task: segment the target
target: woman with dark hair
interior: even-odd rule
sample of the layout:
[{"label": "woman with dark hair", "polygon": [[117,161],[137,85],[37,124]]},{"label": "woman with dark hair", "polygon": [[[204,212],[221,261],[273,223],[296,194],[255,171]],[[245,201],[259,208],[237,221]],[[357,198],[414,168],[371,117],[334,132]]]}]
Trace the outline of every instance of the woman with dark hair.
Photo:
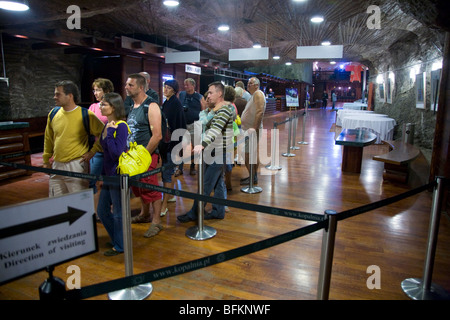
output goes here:
[{"label": "woman with dark hair", "polygon": [[[169,80],[164,83],[163,93],[166,99],[162,106],[162,112],[166,115],[171,132],[172,132],[178,129],[186,129],[185,113],[182,105],[176,95],[179,89],[178,81],[174,80]],[[161,155],[163,166],[173,166],[173,161],[171,155],[172,150],[174,146],[181,142],[181,140],[177,141],[172,141],[165,155]],[[162,176],[163,186],[170,189],[172,182],[172,176],[174,173],[174,166],[162,171]],[[163,195],[163,199],[160,216],[165,216],[168,212],[168,196],[165,192]]]},{"label": "woman with dark hair", "polygon": [[[103,175],[112,176],[117,175],[117,167],[120,155],[127,149],[127,139],[129,131],[128,124],[124,121],[125,115],[125,111],[122,97],[116,93],[106,93],[100,105],[102,115],[107,117],[108,121],[104,128],[100,137],[100,143],[104,151]],[[123,237],[122,220],[121,197],[120,185],[109,183],[105,181],[101,191],[97,211],[98,215],[109,235],[112,241],[112,248],[104,253],[107,256],[113,256],[123,252]]]},{"label": "woman with dark hair", "polygon": [[[108,79],[102,78],[97,78],[92,85],[93,93],[95,97],[98,102],[92,104],[89,108],[105,125],[108,121],[107,117],[103,116],[100,109],[100,103],[106,93],[114,92],[114,87],[112,82]],[[102,170],[103,166],[103,152],[97,152],[94,156],[90,161],[90,174],[97,175],[101,175]],[[97,192],[101,189],[102,181],[91,180],[89,183],[89,187],[93,189],[94,195],[94,204],[96,209],[98,202],[99,192]]]}]

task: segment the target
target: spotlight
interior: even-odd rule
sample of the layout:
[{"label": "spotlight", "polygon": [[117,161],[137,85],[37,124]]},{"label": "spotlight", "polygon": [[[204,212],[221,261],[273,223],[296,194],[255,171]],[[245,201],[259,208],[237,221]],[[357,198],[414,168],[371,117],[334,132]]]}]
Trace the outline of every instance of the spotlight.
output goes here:
[{"label": "spotlight", "polygon": [[224,32],[229,30],[231,28],[228,26],[229,25],[223,24],[219,26],[218,29],[219,31],[223,31]]},{"label": "spotlight", "polygon": [[179,5],[179,1],[175,0],[166,0],[162,3],[165,5],[169,7],[175,7]]},{"label": "spotlight", "polygon": [[311,22],[316,23],[320,23],[324,21],[324,18],[321,16],[315,16],[311,18]]},{"label": "spotlight", "polygon": [[3,9],[13,11],[25,11],[29,10],[29,7],[27,1],[11,0],[9,1],[0,1],[0,9]]}]

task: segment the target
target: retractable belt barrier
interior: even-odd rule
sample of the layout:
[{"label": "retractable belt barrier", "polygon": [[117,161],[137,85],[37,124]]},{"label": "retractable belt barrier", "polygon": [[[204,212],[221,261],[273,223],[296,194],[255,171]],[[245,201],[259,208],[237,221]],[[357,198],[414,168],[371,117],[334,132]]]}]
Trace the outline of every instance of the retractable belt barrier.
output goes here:
[{"label": "retractable belt barrier", "polygon": [[[252,211],[256,211],[264,213],[312,221],[323,221],[323,215],[279,208],[277,208],[226,199],[220,199],[210,196],[174,189],[149,184],[138,181],[143,175],[147,176],[159,173],[177,165],[173,164],[172,165],[162,166],[158,168],[140,175],[137,175],[129,178],[129,184],[139,188],[145,188],[151,190],[200,201],[234,207]],[[5,165],[27,170],[59,175],[67,176],[84,179],[106,181],[119,184],[120,182],[120,176],[103,176],[88,174],[52,169],[28,166],[21,164],[4,162],[0,161],[0,165]]]},{"label": "retractable belt barrier", "polygon": [[[316,222],[304,227],[244,246],[183,263],[143,273],[88,286],[83,288],[66,291],[63,299],[85,299],[118,290],[132,287],[149,282],[163,279],[200,269],[263,250],[306,235],[324,228],[320,271],[319,278],[318,299],[328,299],[334,244],[334,234],[336,230],[337,221],[346,219],[399,201],[435,187],[436,181],[405,192],[389,198],[338,213],[332,210],[326,210],[324,214],[318,214],[272,207],[225,199],[220,199],[210,196],[152,185],[138,181],[143,175],[129,177],[129,184],[141,188],[145,188],[191,199],[234,207],[246,210]],[[0,157],[0,165],[10,166],[31,171],[68,176],[85,179],[90,179],[120,183],[120,176],[116,177],[101,176],[29,166],[17,163],[3,162],[6,157]],[[145,173],[145,176],[156,174],[171,167],[171,166],[163,166]],[[12,158],[24,155],[24,153],[18,153],[7,157]]]}]

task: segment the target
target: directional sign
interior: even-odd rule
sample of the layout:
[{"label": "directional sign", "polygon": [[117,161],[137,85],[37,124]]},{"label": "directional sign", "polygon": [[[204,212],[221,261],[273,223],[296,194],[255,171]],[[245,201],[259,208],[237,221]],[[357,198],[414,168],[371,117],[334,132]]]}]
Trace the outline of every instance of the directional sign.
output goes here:
[{"label": "directional sign", "polygon": [[15,206],[0,208],[0,284],[4,283],[31,273],[39,271],[51,265],[56,265],[85,255],[97,251],[96,225],[93,218],[94,208],[92,189],[87,190],[63,196],[28,202]]}]

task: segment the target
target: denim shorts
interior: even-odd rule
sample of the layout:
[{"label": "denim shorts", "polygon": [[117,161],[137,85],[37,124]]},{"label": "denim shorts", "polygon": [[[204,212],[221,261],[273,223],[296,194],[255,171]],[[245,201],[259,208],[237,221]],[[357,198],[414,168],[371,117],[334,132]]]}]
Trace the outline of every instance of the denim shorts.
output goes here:
[{"label": "denim shorts", "polygon": [[172,161],[171,156],[171,152],[168,152],[167,155],[166,160],[161,164],[166,167],[169,167],[161,172],[162,178],[163,183],[168,183],[172,182],[172,175],[174,174],[175,168],[176,167]]},{"label": "denim shorts", "polygon": [[[104,155],[102,152],[97,152],[94,156],[94,157],[90,159],[90,174],[97,175],[101,175],[103,167]],[[89,187],[94,189],[94,194],[97,193],[96,182],[98,181],[94,180],[89,180]]]}]

